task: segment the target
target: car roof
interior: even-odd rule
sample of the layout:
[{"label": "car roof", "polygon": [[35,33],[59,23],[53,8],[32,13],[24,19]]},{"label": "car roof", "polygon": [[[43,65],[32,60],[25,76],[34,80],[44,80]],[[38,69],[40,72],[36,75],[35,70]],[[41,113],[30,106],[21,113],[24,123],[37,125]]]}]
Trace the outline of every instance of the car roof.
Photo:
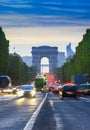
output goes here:
[{"label": "car roof", "polygon": [[90,83],[85,83],[80,85],[88,85],[86,86],[90,85]]},{"label": "car roof", "polygon": [[31,85],[25,84],[27,85],[19,85],[21,86],[25,87],[23,86],[31,87],[29,86],[34,87],[34,85],[29,84]]},{"label": "car roof", "polygon": [[18,85],[17,88],[20,87],[31,87],[29,86],[34,87],[36,86],[29,84],[31,85],[27,84],[23,84],[25,85]]},{"label": "car roof", "polygon": [[76,86],[76,84],[63,84],[65,85],[61,85],[64,86]]}]

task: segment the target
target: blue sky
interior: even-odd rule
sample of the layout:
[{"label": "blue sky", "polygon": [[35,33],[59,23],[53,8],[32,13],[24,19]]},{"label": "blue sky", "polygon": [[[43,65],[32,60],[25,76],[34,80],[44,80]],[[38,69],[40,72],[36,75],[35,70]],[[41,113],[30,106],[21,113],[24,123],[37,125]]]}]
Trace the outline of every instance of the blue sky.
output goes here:
[{"label": "blue sky", "polygon": [[72,44],[72,48],[75,49],[75,48],[81,40],[86,30],[86,29],[90,27],[90,0],[41,0],[0,0],[0,24],[5,32],[7,38],[10,42],[10,50],[12,53],[14,45],[17,51],[17,52],[21,54],[22,55],[28,55],[30,54],[30,50],[32,46],[49,45],[54,46],[58,46],[60,51],[65,51],[65,47],[70,41]]}]

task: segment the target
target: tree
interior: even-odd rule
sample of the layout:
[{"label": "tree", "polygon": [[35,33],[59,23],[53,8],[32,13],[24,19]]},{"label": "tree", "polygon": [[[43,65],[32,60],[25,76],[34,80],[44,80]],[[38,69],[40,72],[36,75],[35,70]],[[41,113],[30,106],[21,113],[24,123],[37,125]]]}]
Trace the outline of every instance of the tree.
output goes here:
[{"label": "tree", "polygon": [[14,84],[18,84],[17,83],[19,79],[19,57],[17,56],[10,55],[9,58],[8,70],[8,74],[9,74],[14,83]]},{"label": "tree", "polygon": [[8,74],[11,78],[13,82],[13,84],[17,84],[15,85],[20,84],[24,84],[30,81],[35,77],[36,73],[36,67],[32,66],[30,67],[25,64],[22,60],[20,56],[17,54],[15,53],[9,56],[8,73]]},{"label": "tree", "polygon": [[85,74],[90,75],[90,29],[87,29],[86,32],[87,33],[83,35],[83,39],[82,40],[76,48],[76,52],[73,58],[69,60],[71,61],[64,63],[65,64],[61,67],[62,68],[56,69],[56,75],[59,76],[60,76],[61,72],[61,70],[63,70],[63,74],[62,72],[63,76],[62,74],[63,80],[64,82],[72,80],[71,79],[72,75],[77,74]]},{"label": "tree", "polygon": [[7,74],[8,67],[8,63],[9,49],[9,42],[10,41],[6,40],[4,32],[3,33],[1,26],[0,29],[0,75],[5,74]]}]

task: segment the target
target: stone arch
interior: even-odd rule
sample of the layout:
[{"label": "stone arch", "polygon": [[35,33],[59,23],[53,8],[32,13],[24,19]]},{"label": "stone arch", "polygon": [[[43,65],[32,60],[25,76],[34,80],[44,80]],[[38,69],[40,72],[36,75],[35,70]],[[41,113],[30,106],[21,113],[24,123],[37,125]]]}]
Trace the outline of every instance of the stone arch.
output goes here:
[{"label": "stone arch", "polygon": [[40,64],[41,58],[46,57],[49,59],[49,72],[52,73],[53,73],[55,67],[57,67],[58,59],[58,48],[56,47],[44,46],[40,46],[38,47],[32,47],[32,53],[31,51],[32,55],[32,65],[37,67],[37,73],[42,73],[40,72],[41,68],[40,70]]}]

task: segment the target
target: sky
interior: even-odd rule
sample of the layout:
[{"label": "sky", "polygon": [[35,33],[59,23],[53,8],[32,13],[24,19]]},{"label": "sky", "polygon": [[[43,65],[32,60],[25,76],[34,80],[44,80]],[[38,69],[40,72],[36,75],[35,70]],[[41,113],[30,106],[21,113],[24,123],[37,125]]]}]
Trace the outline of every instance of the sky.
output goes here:
[{"label": "sky", "polygon": [[70,43],[73,50],[75,51],[76,46],[78,46],[78,43],[82,40],[83,36],[86,32],[86,28],[90,28],[90,0],[0,0],[0,25],[5,33],[6,39],[9,40],[9,45],[10,43],[9,49],[10,53],[16,52],[22,56],[31,56],[31,53],[32,47],[39,46],[47,45],[52,46],[56,46],[58,47],[58,51],[63,52],[67,51],[66,50],[66,46]]}]

